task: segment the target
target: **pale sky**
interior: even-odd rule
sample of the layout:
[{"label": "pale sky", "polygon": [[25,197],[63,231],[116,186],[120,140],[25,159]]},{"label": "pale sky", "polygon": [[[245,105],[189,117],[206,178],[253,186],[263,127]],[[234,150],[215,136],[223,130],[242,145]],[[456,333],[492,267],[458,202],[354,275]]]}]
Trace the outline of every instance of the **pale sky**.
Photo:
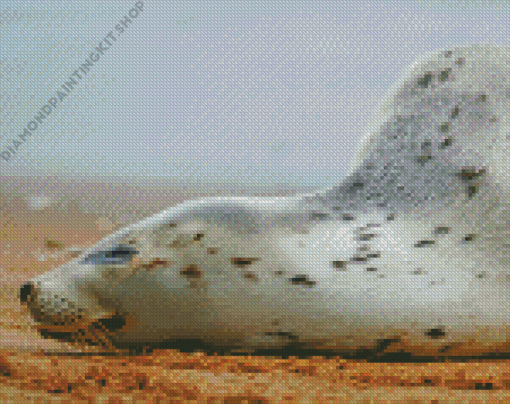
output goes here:
[{"label": "pale sky", "polygon": [[[134,9],[136,1],[27,2],[2,0],[0,7],[0,154],[0,175],[61,175],[167,177],[181,183],[312,186],[325,187],[338,183],[348,170],[351,158],[378,102],[408,64],[424,52],[473,43],[510,45],[510,7],[506,1],[300,1],[143,1],[142,11]],[[71,76],[77,83],[13,153],[8,151],[49,100],[57,96]],[[104,52],[85,75],[80,69],[102,40]],[[132,21],[121,34],[115,27],[131,10]]]}]

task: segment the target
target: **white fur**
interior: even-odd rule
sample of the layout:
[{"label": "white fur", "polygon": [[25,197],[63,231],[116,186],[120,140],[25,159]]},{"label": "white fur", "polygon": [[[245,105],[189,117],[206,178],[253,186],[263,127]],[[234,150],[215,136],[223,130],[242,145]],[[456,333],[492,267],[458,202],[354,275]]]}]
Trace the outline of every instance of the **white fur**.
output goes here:
[{"label": "white fur", "polygon": [[[51,321],[40,315],[39,321],[50,329],[55,316],[68,317],[72,311],[59,300],[65,298],[83,311],[84,318],[97,319],[114,312],[129,316],[133,322],[110,337],[116,342],[135,343],[191,338],[201,339],[215,346],[247,349],[292,346],[348,351],[376,347],[384,340],[392,340],[391,349],[401,349],[419,355],[459,355],[510,350],[510,292],[508,204],[509,181],[508,176],[509,47],[471,46],[428,55],[412,65],[381,104],[351,172],[340,185],[314,194],[288,198],[212,198],[184,203],[120,231],[62,267],[32,280],[38,291],[32,307],[43,308]],[[115,265],[83,264],[85,256],[120,245],[129,245],[139,251],[128,263]]]}]

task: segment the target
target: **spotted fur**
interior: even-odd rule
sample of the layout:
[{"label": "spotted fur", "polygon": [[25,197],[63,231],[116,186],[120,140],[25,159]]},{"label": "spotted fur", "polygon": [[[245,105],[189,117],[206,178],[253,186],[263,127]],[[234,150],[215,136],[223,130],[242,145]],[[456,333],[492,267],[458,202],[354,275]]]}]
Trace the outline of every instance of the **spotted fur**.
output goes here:
[{"label": "spotted fur", "polygon": [[113,346],[183,340],[201,340],[215,347],[233,349],[261,349],[295,347],[353,352],[363,349],[410,352],[416,355],[463,355],[509,351],[510,317],[508,306],[510,296],[508,194],[510,186],[508,176],[509,47],[470,46],[427,55],[410,67],[377,109],[351,172],[340,184],[315,194],[284,198],[212,198],[184,203],[118,232],[60,268],[34,279],[20,291],[22,300],[46,331],[62,337],[57,324],[64,323],[69,335],[78,335],[78,328],[69,324],[101,324],[88,329],[104,331],[99,341],[108,341]]}]

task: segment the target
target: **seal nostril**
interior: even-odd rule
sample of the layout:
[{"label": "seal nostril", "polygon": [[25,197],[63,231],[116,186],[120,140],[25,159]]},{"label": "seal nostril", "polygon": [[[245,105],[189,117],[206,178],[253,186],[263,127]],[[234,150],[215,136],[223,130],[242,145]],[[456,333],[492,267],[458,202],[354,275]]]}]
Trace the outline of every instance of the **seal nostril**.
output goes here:
[{"label": "seal nostril", "polygon": [[34,293],[34,288],[33,284],[29,282],[30,283],[25,283],[20,289],[20,301],[23,303],[27,303],[29,299]]}]

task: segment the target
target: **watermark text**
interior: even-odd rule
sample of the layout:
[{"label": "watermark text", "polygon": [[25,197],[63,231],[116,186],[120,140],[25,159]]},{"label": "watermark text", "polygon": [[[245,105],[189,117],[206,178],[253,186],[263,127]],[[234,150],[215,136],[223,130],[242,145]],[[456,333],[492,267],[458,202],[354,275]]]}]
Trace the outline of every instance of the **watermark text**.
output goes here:
[{"label": "watermark text", "polygon": [[4,150],[0,152],[0,157],[5,161],[9,161],[17,152],[19,148],[37,129],[51,113],[70,93],[79,82],[100,59],[103,54],[110,48],[120,35],[124,32],[143,10],[144,5],[142,1],[137,1],[134,5],[115,27],[115,31],[109,31],[103,39],[89,56],[69,77],[68,81],[66,81],[61,85],[61,89],[57,90],[55,96],[51,97],[44,106],[41,107],[32,120],[28,122],[22,133],[16,138],[11,140],[10,144]]}]

